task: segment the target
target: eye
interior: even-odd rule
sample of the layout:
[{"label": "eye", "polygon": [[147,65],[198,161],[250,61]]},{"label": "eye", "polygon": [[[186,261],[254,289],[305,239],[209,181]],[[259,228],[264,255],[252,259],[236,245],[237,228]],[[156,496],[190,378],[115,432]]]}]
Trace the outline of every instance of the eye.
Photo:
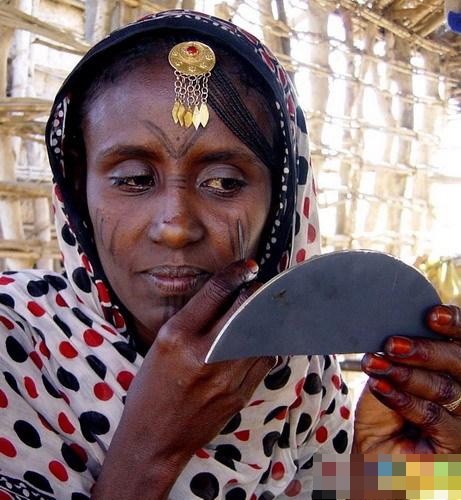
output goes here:
[{"label": "eye", "polygon": [[227,196],[238,193],[246,184],[243,180],[238,179],[234,178],[222,177],[215,177],[217,178],[206,179],[201,185],[210,190],[220,195]]},{"label": "eye", "polygon": [[132,192],[142,192],[146,191],[155,185],[155,178],[151,175],[137,175],[133,176],[128,176],[124,177],[120,176],[110,178],[114,186],[120,187],[123,191]]}]

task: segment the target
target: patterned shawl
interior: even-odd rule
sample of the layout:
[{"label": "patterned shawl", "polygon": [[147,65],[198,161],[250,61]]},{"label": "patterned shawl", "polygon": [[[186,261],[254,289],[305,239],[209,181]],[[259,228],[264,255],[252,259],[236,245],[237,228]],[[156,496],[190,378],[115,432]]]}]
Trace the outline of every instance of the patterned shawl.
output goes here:
[{"label": "patterned shawl", "polygon": [[[132,339],[126,313],[112,293],[102,271],[88,226],[73,205],[63,149],[66,119],[72,111],[72,91],[82,73],[109,50],[133,36],[167,28],[214,38],[237,53],[261,75],[272,90],[285,145],[278,192],[279,207],[273,219],[260,264],[269,276],[320,252],[315,187],[309,160],[308,139],[304,117],[286,73],[271,52],[254,37],[231,23],[200,13],[176,10],[150,16],[116,31],[93,48],[82,60],[63,85],[54,103],[47,129],[47,146],[55,181],[53,197],[58,237],[66,272],[62,274],[39,270],[0,273],[0,498],[57,498],[78,500],[89,497],[122,414],[126,393],[143,360]],[[309,498],[313,485],[311,470],[314,453],[348,453],[350,446],[350,409],[347,392],[334,356],[296,356],[282,359],[259,386],[248,406],[233,417],[215,439],[195,454],[181,474],[170,493],[172,499],[236,499]]]}]

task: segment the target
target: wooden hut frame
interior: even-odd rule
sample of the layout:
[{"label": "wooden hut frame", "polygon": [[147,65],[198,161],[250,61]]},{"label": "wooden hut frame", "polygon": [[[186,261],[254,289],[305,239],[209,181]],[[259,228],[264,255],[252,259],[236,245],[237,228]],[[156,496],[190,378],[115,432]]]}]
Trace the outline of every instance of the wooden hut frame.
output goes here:
[{"label": "wooden hut frame", "polygon": [[[374,0],[364,4],[355,0],[231,0],[219,3],[189,0],[14,0],[0,2],[0,268],[59,267],[59,255],[50,217],[51,180],[43,152],[43,130],[52,95],[33,95],[30,91],[38,74],[58,84],[68,71],[33,57],[37,47],[62,54],[63,59],[81,55],[108,31],[148,13],[178,7],[203,9],[247,27],[257,18],[256,27],[295,80],[300,73],[308,74],[309,89],[301,88],[311,129],[312,154],[318,180],[321,211],[335,220],[334,231],[324,233],[323,242],[327,249],[366,247],[389,251],[395,255],[416,256],[430,251],[430,233],[434,212],[431,200],[431,186],[435,183],[460,183],[459,177],[441,175],[434,167],[434,155],[440,143],[441,125],[444,119],[461,108],[461,39],[443,29],[443,0]],[[385,152],[379,160],[371,160],[363,154],[371,134],[381,134]],[[382,116],[379,124],[369,119],[363,107],[364,95],[374,92]],[[329,110],[330,89],[339,82],[345,86],[345,98],[343,110]],[[328,24],[332,15],[339,16],[346,32],[344,39],[329,34]],[[343,54],[346,70],[339,72],[328,63],[333,52]],[[330,126],[340,131],[341,142],[333,144],[323,138]],[[424,79],[426,87],[425,95],[416,94],[414,86],[415,78]],[[309,47],[308,54],[301,54],[293,48],[297,42]],[[378,42],[386,46],[384,53],[378,54],[374,48]],[[52,18],[52,9],[59,9],[64,18]],[[420,67],[411,62],[415,55],[424,63]],[[254,14],[250,20],[246,13],[250,9]],[[372,178],[367,188],[363,182]],[[32,66],[23,64],[26,58]]]}]

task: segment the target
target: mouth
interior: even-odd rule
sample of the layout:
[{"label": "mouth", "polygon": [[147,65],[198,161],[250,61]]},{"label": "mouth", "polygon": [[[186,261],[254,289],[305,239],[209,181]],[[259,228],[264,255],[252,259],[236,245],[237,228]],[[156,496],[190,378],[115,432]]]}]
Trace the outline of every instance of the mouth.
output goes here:
[{"label": "mouth", "polygon": [[212,274],[202,269],[190,266],[173,266],[165,265],[153,268],[143,272],[151,284],[163,295],[182,295],[196,291],[208,280]]}]

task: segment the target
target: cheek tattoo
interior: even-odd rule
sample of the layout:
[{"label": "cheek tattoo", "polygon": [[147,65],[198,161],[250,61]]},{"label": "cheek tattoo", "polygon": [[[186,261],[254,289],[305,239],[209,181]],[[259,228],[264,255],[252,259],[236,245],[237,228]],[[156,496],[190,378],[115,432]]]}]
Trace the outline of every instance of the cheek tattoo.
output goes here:
[{"label": "cheek tattoo", "polygon": [[108,222],[103,213],[103,209],[97,208],[95,215],[95,234],[97,233],[99,235],[99,239],[104,248],[112,259],[116,258],[116,242],[118,230],[120,223],[119,219],[113,227]]},{"label": "cheek tattoo", "polygon": [[119,219],[115,225],[116,226],[112,228],[112,232],[110,236],[109,249],[110,254],[113,259],[117,258],[116,257],[116,248],[115,250],[116,244],[117,234],[120,223]]}]

